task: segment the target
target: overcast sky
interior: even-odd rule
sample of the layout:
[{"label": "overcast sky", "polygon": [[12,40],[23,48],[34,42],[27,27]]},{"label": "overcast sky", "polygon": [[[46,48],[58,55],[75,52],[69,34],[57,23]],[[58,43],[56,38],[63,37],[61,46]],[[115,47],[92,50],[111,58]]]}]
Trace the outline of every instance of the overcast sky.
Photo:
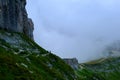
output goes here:
[{"label": "overcast sky", "polygon": [[76,57],[81,62],[87,61],[93,59],[103,56],[102,50],[104,49],[106,45],[116,40],[120,40],[120,0],[27,0],[27,9],[29,17],[33,19],[35,29],[34,32],[34,37],[36,42],[41,46],[46,49],[63,58],[69,58]]}]

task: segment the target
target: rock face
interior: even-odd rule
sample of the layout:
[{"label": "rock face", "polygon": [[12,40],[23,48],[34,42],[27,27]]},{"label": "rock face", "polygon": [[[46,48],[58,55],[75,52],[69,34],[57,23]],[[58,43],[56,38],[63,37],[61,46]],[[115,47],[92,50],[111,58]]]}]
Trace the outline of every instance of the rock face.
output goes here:
[{"label": "rock face", "polygon": [[34,27],[32,20],[28,18],[28,16],[25,8],[26,4],[26,0],[0,0],[0,28],[6,30],[14,32],[18,32],[26,34],[29,38],[33,39],[33,28],[34,30],[33,26]]},{"label": "rock face", "polygon": [[72,59],[69,58],[65,58],[67,59],[62,59],[75,70],[78,70],[79,66],[78,68],[79,65],[78,60],[75,58],[70,58]]},{"label": "rock face", "polygon": [[33,35],[34,25],[32,21],[32,19],[28,18],[27,23],[27,25],[24,29],[24,33],[28,36],[33,39],[34,38]]}]

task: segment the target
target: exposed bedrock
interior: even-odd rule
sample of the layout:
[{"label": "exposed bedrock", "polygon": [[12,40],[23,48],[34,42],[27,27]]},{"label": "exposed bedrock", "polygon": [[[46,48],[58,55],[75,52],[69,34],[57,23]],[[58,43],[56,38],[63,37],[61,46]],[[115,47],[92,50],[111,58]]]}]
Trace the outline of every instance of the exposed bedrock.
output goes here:
[{"label": "exposed bedrock", "polygon": [[26,4],[26,0],[0,0],[0,28],[5,30],[14,32],[18,32],[26,34],[29,38],[33,39],[33,34],[34,26],[32,21],[29,17],[28,19],[28,15],[25,8]]}]

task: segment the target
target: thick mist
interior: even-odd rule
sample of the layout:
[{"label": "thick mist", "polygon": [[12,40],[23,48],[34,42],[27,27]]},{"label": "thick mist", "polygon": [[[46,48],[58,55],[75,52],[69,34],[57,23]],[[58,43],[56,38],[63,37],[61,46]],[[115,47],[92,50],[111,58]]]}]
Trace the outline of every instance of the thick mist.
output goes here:
[{"label": "thick mist", "polygon": [[35,41],[44,48],[63,58],[69,58],[76,57],[79,61],[80,62],[84,62],[90,60],[92,60],[98,58],[105,56],[104,55],[103,51],[106,46],[116,40],[120,40],[120,9],[119,11],[120,5],[120,0],[34,0],[27,0],[27,7],[28,14],[33,20],[35,26],[34,35]]}]

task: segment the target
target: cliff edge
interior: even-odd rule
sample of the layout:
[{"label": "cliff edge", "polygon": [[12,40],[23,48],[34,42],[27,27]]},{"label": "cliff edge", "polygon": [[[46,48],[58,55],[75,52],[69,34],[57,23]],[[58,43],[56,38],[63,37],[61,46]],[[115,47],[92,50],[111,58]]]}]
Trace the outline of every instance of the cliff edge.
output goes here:
[{"label": "cliff edge", "polygon": [[38,45],[32,40],[30,39],[33,39],[33,33],[34,25],[31,19],[30,18],[29,19],[25,8],[26,2],[26,0],[0,0],[0,80],[79,80],[75,73],[73,69],[68,65],[59,57],[44,49]]},{"label": "cliff edge", "polygon": [[18,32],[23,33],[29,37],[29,38],[33,39],[33,34],[34,26],[32,21],[29,17],[28,19],[28,15],[25,8],[26,4],[26,0],[0,0],[0,29],[2,29],[12,32]]}]

